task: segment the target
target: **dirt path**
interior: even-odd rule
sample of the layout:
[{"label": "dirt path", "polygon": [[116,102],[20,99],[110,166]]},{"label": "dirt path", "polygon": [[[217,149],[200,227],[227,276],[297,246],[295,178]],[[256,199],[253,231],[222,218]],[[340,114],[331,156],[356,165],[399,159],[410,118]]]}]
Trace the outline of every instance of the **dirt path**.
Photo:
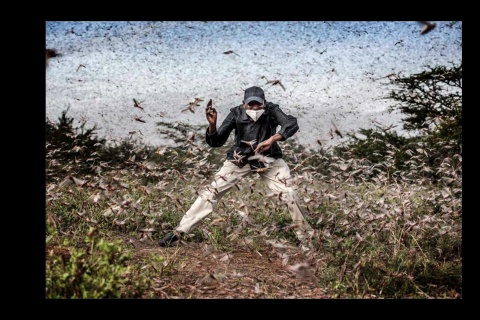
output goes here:
[{"label": "dirt path", "polygon": [[158,298],[209,298],[232,299],[281,298],[330,298],[325,289],[320,286],[320,282],[314,275],[314,264],[308,262],[309,257],[296,247],[285,247],[281,245],[274,246],[269,244],[267,248],[261,252],[245,247],[240,247],[230,252],[217,252],[210,246],[204,243],[198,243],[184,242],[176,247],[162,248],[152,241],[147,241],[140,243],[136,243],[136,248],[132,255],[135,260],[157,253],[164,258],[161,274],[155,281],[154,291],[158,294]]}]

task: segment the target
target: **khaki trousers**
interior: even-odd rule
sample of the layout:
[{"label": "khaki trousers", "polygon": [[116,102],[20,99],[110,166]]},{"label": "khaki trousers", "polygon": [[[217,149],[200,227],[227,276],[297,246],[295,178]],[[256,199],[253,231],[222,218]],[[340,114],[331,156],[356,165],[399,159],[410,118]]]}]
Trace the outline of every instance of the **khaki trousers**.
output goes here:
[{"label": "khaki trousers", "polygon": [[[245,176],[252,173],[248,164],[240,168],[230,161],[226,160],[221,168],[215,175],[214,181],[211,183],[211,187],[203,191],[183,217],[175,231],[188,233],[198,226],[202,220],[208,216],[214,209],[221,198]],[[294,229],[298,239],[301,241],[313,234],[313,230],[305,219],[303,210],[296,192],[292,186],[292,180],[290,174],[290,169],[283,159],[280,158],[269,164],[269,169],[258,174],[270,190],[277,193],[282,193],[282,201],[286,202],[288,206],[289,212],[295,226]]]}]

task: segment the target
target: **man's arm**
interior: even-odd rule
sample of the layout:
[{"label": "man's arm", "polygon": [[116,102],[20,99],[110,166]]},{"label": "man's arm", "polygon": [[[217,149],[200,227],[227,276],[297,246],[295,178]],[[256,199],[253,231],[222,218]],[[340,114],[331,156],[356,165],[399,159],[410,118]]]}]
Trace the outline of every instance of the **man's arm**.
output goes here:
[{"label": "man's arm", "polygon": [[270,148],[273,143],[277,141],[281,141],[285,140],[283,136],[281,134],[277,133],[275,135],[266,140],[259,143],[254,151],[254,153],[261,153],[266,151]]},{"label": "man's arm", "polygon": [[208,131],[207,133],[211,135],[212,134],[216,131],[216,123],[212,124],[209,124]]},{"label": "man's arm", "polygon": [[295,134],[299,129],[297,119],[293,116],[285,114],[277,105],[273,105],[275,106],[271,110],[271,115],[275,120],[281,127],[280,129],[272,138],[277,135],[281,135],[281,138],[274,141],[283,141],[289,138]]},{"label": "man's arm", "polygon": [[275,142],[280,141],[284,141],[289,138],[297,132],[299,128],[296,118],[290,115],[286,115],[277,105],[273,105],[271,111],[271,115],[274,119],[282,128],[274,135],[268,139],[259,143],[257,147],[254,151],[256,153],[262,153],[270,149],[271,145]]},{"label": "man's arm", "polygon": [[233,111],[230,112],[224,120],[219,128],[216,127],[216,122],[209,122],[209,126],[206,131],[206,142],[209,146],[214,147],[220,147],[224,145],[228,138],[231,132],[235,127],[235,116]]}]

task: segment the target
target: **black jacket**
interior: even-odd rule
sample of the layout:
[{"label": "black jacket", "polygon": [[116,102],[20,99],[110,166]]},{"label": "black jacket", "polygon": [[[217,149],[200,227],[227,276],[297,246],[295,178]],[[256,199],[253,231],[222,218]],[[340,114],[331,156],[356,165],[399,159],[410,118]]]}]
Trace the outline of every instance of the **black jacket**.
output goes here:
[{"label": "black jacket", "polygon": [[[241,140],[248,141],[257,139],[257,144],[269,138],[277,133],[282,135],[281,142],[287,139],[297,132],[299,128],[297,123],[297,119],[290,115],[286,115],[277,105],[267,101],[265,111],[259,119],[255,122],[247,115],[243,106],[241,105],[230,109],[230,112],[221,125],[213,134],[209,134],[207,127],[206,136],[206,143],[212,147],[220,147],[224,145],[233,129],[235,132],[235,142],[227,153],[227,159],[232,159],[233,150],[249,150],[249,146],[241,142]],[[271,144],[271,148],[262,154],[268,156],[275,158],[282,158],[282,152],[277,142]],[[282,126],[278,132],[276,130],[278,126]]]}]

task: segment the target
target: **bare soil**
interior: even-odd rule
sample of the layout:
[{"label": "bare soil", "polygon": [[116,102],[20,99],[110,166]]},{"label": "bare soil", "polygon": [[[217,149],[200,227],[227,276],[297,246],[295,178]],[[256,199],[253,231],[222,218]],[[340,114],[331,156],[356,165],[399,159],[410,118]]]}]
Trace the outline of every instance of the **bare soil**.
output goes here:
[{"label": "bare soil", "polygon": [[314,299],[331,298],[319,283],[319,279],[315,275],[314,262],[299,248],[292,245],[286,247],[282,245],[273,246],[269,244],[262,252],[253,249],[246,244],[228,252],[218,252],[209,244],[182,241],[175,246],[166,248],[159,247],[156,241],[148,240],[134,243],[135,248],[132,255],[134,259],[148,258],[152,254],[157,254],[163,257],[163,266],[154,268],[160,272],[159,276],[154,279],[155,284],[153,289],[156,297],[172,299],[199,298],[224,299],[299,298]]}]

